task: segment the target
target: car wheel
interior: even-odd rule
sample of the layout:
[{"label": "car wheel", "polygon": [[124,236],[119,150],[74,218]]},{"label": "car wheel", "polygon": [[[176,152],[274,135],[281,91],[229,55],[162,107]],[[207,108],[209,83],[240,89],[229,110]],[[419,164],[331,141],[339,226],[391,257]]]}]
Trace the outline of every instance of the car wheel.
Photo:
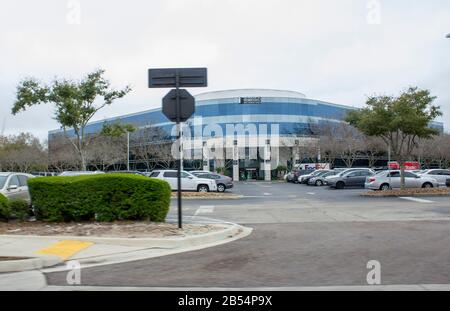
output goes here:
[{"label": "car wheel", "polygon": [[426,189],[433,188],[433,184],[429,183],[424,183],[422,187],[423,188],[428,188]]},{"label": "car wheel", "polygon": [[390,188],[389,184],[383,184],[380,186],[380,190],[382,191],[386,191],[390,190]]},{"label": "car wheel", "polygon": [[345,183],[341,181],[337,183],[336,184],[336,189],[343,189],[345,187]]},{"label": "car wheel", "polygon": [[197,191],[200,192],[204,193],[209,192],[209,187],[206,185],[199,185]]},{"label": "car wheel", "polygon": [[225,192],[226,188],[225,185],[221,184],[217,185],[217,191],[220,192]]},{"label": "car wheel", "polygon": [[323,186],[323,182],[321,180],[317,180],[319,181],[316,181],[315,185],[318,186]]}]

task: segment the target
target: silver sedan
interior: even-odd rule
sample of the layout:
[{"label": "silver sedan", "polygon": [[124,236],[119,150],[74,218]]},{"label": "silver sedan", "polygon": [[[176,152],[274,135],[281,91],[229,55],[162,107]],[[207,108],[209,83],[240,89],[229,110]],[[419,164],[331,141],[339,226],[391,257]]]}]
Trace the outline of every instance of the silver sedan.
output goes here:
[{"label": "silver sedan", "polygon": [[[365,188],[373,190],[387,190],[397,188],[401,188],[401,180],[400,171],[396,170],[390,171],[383,171],[374,176],[366,178]],[[407,171],[405,173],[405,184],[406,188],[436,188],[440,186],[436,179],[428,177],[424,177]]]},{"label": "silver sedan", "polygon": [[23,173],[14,173],[8,172],[4,173],[0,172],[0,193],[6,197],[11,200],[18,199],[22,199],[30,202],[30,197],[28,189],[28,180],[35,177],[31,175]]}]

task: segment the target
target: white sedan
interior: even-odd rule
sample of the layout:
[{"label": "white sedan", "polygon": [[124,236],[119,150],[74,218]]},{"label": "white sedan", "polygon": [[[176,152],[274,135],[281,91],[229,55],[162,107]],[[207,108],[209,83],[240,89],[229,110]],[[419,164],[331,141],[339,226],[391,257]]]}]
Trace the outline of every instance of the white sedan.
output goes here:
[{"label": "white sedan", "polygon": [[[400,171],[396,170],[390,171],[382,171],[377,174],[366,179],[365,188],[373,190],[386,190],[393,189],[401,187],[401,175]],[[435,188],[439,187],[439,183],[433,178],[421,176],[405,170],[405,188]]]},{"label": "white sedan", "polygon": [[[217,186],[215,180],[207,179],[203,178],[199,178],[185,171],[181,171],[181,189],[184,191],[191,191],[204,192],[217,191]],[[178,190],[177,175],[177,170],[154,170],[148,177],[164,180],[168,182],[172,190]]]},{"label": "white sedan", "polygon": [[440,187],[445,187],[447,184],[447,180],[450,180],[450,170],[446,169],[431,169],[417,174],[423,177],[428,177],[433,178],[438,181]]}]

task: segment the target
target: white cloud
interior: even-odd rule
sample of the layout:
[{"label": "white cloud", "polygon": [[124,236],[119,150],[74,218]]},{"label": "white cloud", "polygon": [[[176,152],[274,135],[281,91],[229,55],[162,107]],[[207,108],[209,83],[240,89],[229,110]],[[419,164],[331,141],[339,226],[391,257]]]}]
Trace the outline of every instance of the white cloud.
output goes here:
[{"label": "white cloud", "polygon": [[[322,0],[228,0],[224,1],[202,0],[169,0],[133,1],[79,0],[81,11],[80,26],[67,24],[67,2],[55,0],[30,1],[10,0],[0,6],[0,120],[7,115],[7,132],[30,131],[44,137],[47,131],[58,126],[52,119],[52,107],[36,107],[15,117],[10,116],[10,109],[14,99],[15,86],[22,77],[32,75],[49,82],[54,76],[78,78],[96,68],[105,68],[115,87],[132,84],[134,91],[129,96],[98,114],[97,119],[158,107],[166,90],[151,90],[147,88],[147,69],[151,67],[205,66],[209,68],[209,90],[252,87],[289,89],[303,92],[313,98],[357,106],[364,105],[365,96],[375,93],[396,94],[409,85],[430,88],[444,110],[446,126],[450,127],[450,90],[447,85],[450,80],[450,40],[443,37],[450,32],[450,3],[444,0],[426,1],[394,1],[381,0],[381,25],[368,25],[366,0]],[[193,94],[205,90],[192,89]]]}]

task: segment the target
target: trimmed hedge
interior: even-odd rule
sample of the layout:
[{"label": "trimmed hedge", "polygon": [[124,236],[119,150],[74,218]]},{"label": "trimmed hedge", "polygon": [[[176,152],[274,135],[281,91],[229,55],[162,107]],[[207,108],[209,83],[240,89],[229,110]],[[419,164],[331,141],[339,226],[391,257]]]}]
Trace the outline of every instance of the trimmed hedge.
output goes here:
[{"label": "trimmed hedge", "polygon": [[149,220],[157,222],[163,222],[168,212],[170,203],[171,189],[167,182],[142,176],[121,174],[101,174],[71,177],[43,177],[30,179],[28,183],[31,199],[37,220],[56,222],[61,221],[82,221],[95,220],[99,221],[132,220]]},{"label": "trimmed hedge", "polygon": [[18,219],[22,221],[26,220],[30,215],[30,208],[29,204],[26,200],[20,199],[9,200],[10,211],[11,213],[11,217]]},{"label": "trimmed hedge", "polygon": [[0,194],[0,219],[3,220],[8,221],[11,215],[11,212],[8,199],[4,196],[5,195]]}]

